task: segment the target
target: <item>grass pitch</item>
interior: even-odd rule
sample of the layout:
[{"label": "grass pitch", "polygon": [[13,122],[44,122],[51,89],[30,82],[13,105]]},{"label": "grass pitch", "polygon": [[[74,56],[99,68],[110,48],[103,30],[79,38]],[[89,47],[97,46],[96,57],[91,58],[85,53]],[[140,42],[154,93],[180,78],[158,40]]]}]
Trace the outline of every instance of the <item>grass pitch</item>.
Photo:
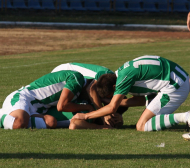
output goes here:
[{"label": "grass pitch", "polygon": [[[189,167],[190,161],[190,149],[189,151],[190,142],[184,141],[181,136],[185,131],[185,125],[180,125],[174,128],[168,130],[157,132],[136,132],[135,125],[142,112],[145,107],[135,107],[128,110],[124,115],[124,125],[122,129],[104,130],[70,130],[66,129],[44,130],[32,130],[28,129],[18,130],[6,130],[0,129],[0,167],[74,167],[110,167],[172,167]],[[34,80],[50,72],[56,66],[63,63],[72,62],[78,62],[96,64],[105,66],[115,71],[119,67],[124,63],[139,56],[146,55],[158,55],[169,59],[179,64],[190,74],[190,68],[189,64],[190,56],[190,40],[186,39],[170,40],[162,42],[156,42],[150,43],[113,45],[100,47],[88,48],[74,49],[59,51],[42,52],[12,55],[0,56],[0,70],[1,74],[0,87],[0,104],[1,106],[6,96],[13,91],[28,84]],[[189,97],[176,112],[181,112],[190,110],[189,103]],[[165,147],[156,147],[162,143],[165,143]]]}]

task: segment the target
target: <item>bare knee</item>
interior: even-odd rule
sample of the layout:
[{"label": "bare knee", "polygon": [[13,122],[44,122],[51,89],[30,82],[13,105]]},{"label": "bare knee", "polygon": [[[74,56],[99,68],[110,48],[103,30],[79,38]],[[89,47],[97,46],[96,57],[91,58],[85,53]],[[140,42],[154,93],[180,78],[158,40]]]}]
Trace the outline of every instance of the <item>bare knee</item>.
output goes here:
[{"label": "bare knee", "polygon": [[55,119],[56,118],[50,115],[44,115],[44,118],[47,128],[56,128],[57,126],[57,120]]},{"label": "bare knee", "polygon": [[69,129],[73,130],[79,128],[77,126],[80,122],[80,120],[76,119],[72,119],[70,122]]},{"label": "bare knee", "polygon": [[139,131],[144,131],[144,124],[139,122],[136,124],[136,130]]}]

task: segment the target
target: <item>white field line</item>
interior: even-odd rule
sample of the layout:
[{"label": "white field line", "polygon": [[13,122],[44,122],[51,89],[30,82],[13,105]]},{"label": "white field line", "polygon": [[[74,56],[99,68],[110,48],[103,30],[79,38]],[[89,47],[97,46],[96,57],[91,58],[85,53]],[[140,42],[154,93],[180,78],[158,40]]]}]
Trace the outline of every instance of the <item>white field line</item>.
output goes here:
[{"label": "white field line", "polygon": [[[12,66],[0,67],[0,69],[9,69],[12,68],[10,69],[14,68],[27,67],[39,65],[53,63],[60,62],[60,64],[63,64],[63,62],[59,61],[53,61],[49,62],[44,62],[31,64],[23,65],[16,66]],[[67,63],[68,62],[74,62],[72,61],[74,60],[65,60],[63,61]],[[75,59],[74,61],[76,61],[81,60],[79,59]]]}]

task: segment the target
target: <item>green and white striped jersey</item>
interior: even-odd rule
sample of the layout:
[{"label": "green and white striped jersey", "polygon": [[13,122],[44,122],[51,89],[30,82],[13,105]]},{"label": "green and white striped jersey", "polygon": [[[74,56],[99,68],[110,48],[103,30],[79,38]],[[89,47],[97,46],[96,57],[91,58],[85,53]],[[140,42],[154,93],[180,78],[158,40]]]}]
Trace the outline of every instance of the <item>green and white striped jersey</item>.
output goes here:
[{"label": "green and white striped jersey", "polygon": [[135,95],[147,95],[153,92],[157,92],[160,91],[166,93],[170,93],[182,86],[188,76],[188,75],[180,66],[173,62],[159,56],[151,56],[147,55],[145,56],[139,57],[131,61],[127,62],[116,71],[117,78],[116,85],[116,89],[114,93],[114,95],[119,94],[127,95],[129,93]]},{"label": "green and white striped jersey", "polygon": [[75,95],[73,99],[74,100],[78,97],[84,85],[85,81],[83,75],[78,72],[74,71],[68,71],[61,71],[52,73],[45,75],[19,90],[18,91],[13,97],[11,100],[11,105],[13,106],[19,101],[20,95],[24,96],[31,104],[33,107],[37,109],[36,112],[40,113],[44,113],[48,110],[45,109],[52,107],[50,106],[56,106],[62,92],[63,88],[66,88],[70,90]]},{"label": "green and white striped jersey", "polygon": [[79,72],[85,77],[83,78],[90,79],[94,79],[98,80],[99,77],[104,74],[110,73],[114,73],[114,72],[105,67],[97,65],[81,63],[72,62],[74,63],[70,63],[62,64],[53,69],[52,73],[53,72],[64,70],[71,70]]}]

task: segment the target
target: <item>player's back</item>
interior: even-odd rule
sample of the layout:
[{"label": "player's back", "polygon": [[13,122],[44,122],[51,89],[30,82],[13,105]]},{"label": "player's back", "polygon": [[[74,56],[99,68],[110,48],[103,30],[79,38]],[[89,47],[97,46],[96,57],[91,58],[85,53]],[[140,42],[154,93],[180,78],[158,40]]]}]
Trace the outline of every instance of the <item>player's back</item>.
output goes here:
[{"label": "player's back", "polygon": [[105,67],[98,65],[90,64],[80,63],[72,62],[74,63],[70,63],[62,64],[53,69],[52,72],[54,72],[64,70],[71,70],[79,72],[85,77],[83,78],[90,79],[95,79],[97,74],[97,73],[102,72],[105,74],[106,73],[113,73],[112,71]]}]

